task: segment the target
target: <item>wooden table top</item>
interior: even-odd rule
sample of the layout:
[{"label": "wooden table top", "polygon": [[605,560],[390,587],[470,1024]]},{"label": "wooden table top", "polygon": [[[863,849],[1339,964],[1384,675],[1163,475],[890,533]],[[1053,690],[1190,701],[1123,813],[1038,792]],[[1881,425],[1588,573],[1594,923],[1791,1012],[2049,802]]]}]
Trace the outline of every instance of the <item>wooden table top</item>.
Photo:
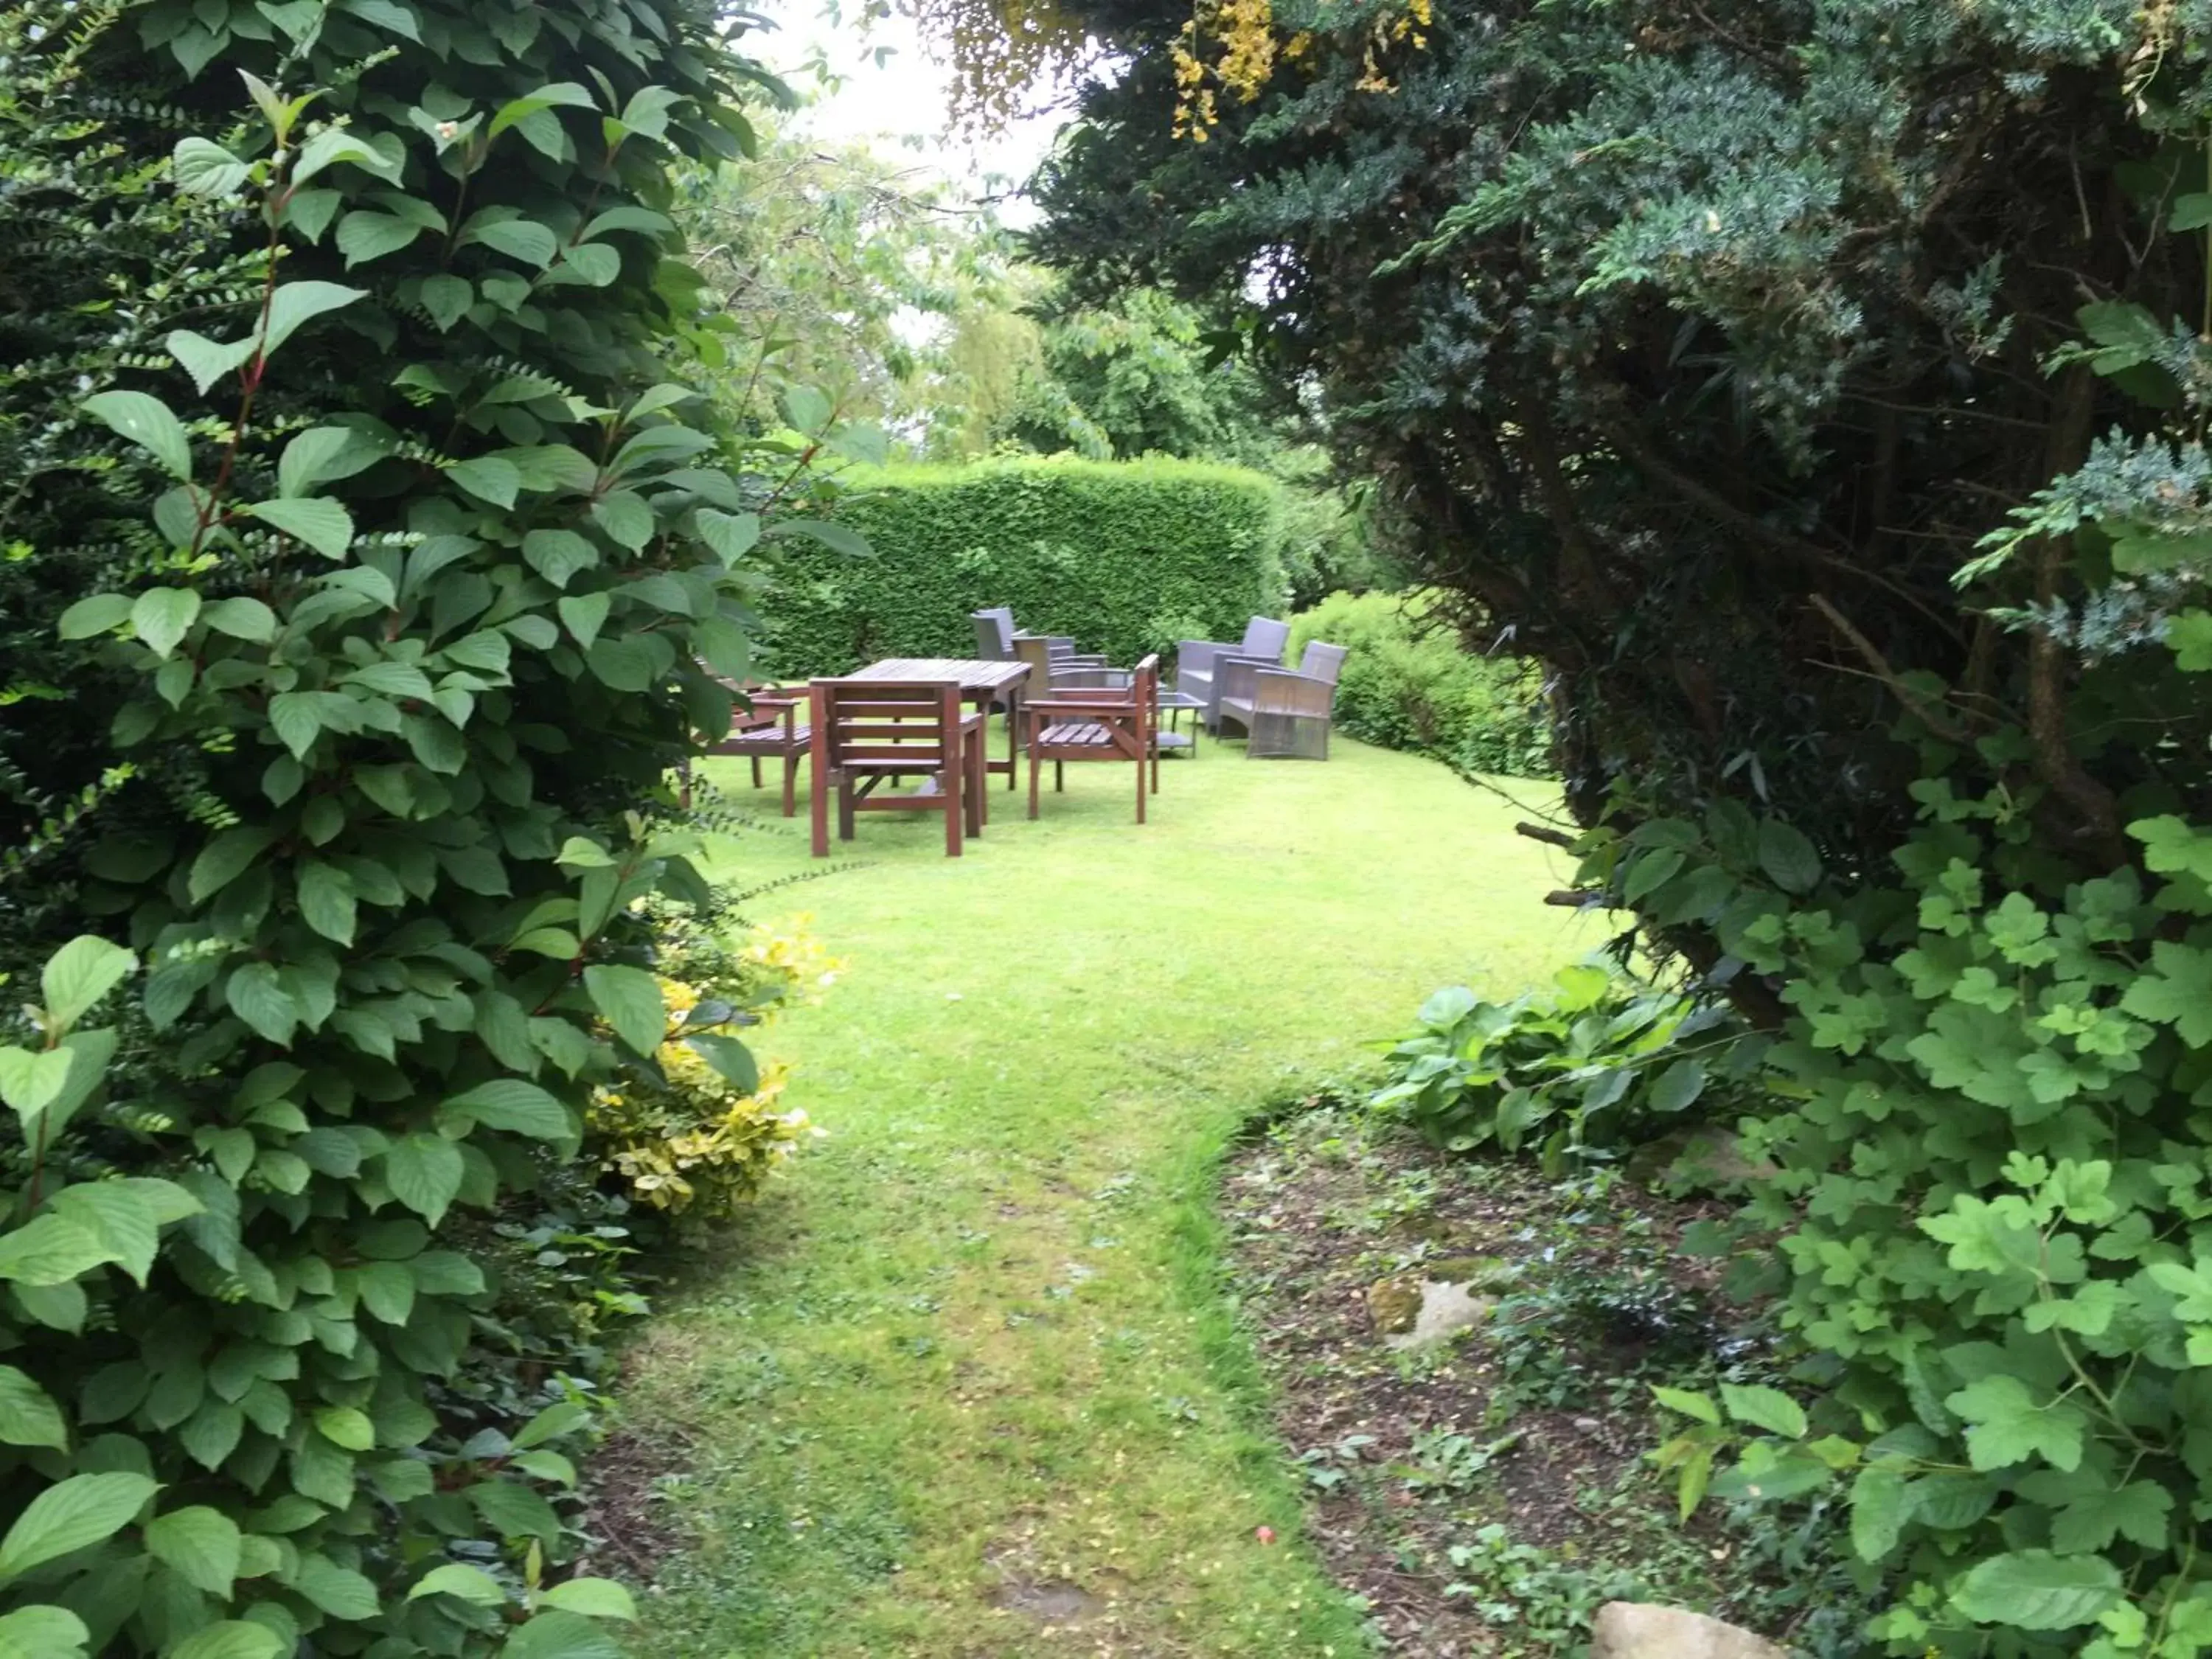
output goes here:
[{"label": "wooden table top", "polygon": [[950,659],[889,659],[872,663],[848,678],[854,679],[883,681],[957,681],[966,693],[995,691],[1017,684],[1029,676],[1031,665],[1025,661]]}]

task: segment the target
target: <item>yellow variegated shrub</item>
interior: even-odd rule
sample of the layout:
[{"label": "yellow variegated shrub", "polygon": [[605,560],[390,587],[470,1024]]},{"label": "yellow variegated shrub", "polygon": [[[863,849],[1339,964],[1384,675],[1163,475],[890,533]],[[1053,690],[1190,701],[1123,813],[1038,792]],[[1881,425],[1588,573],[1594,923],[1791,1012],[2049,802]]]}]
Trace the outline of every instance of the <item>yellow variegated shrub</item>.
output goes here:
[{"label": "yellow variegated shrub", "polygon": [[659,981],[669,1024],[651,1070],[640,1066],[621,1081],[595,1091],[588,1118],[589,1144],[606,1171],[618,1177],[638,1200],[664,1212],[700,1219],[725,1218],[757,1194],[763,1182],[805,1139],[817,1134],[803,1110],[778,1109],[790,1071],[781,1060],[763,1065],[756,1079],[734,1079],[702,1051],[701,1042],[731,1026],[759,1028],[784,1006],[817,1000],[840,969],[806,929],[811,917],[755,928],[734,948],[708,932],[670,918]]}]

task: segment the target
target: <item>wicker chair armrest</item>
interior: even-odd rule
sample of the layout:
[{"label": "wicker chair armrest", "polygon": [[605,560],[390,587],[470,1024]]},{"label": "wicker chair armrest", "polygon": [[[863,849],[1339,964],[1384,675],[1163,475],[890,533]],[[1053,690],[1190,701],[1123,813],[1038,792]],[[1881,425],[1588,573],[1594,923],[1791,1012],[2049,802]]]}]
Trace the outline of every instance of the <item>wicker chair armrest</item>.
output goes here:
[{"label": "wicker chair armrest", "polygon": [[1331,715],[1336,685],[1333,679],[1279,669],[1261,669],[1256,674],[1253,696],[1255,714],[1266,713],[1327,718]]},{"label": "wicker chair armrest", "polygon": [[1214,687],[1221,699],[1249,699],[1255,694],[1257,675],[1275,666],[1272,659],[1231,653],[1215,659]]}]

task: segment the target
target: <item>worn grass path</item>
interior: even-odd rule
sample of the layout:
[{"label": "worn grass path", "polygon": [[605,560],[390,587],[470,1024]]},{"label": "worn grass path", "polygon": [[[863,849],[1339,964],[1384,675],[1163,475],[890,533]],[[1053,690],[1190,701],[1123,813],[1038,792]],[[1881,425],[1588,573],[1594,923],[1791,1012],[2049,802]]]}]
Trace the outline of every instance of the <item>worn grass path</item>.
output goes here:
[{"label": "worn grass path", "polygon": [[[1514,808],[1428,763],[1343,743],[1328,765],[1248,763],[1234,747],[1169,764],[1150,825],[1133,826],[1124,769],[1084,766],[1034,824],[1001,790],[988,835],[959,861],[944,860],[935,818],[864,817],[855,869],[755,902],[762,918],[802,910],[849,969],[825,1004],[779,1024],[767,1046],[798,1068],[791,1096],[829,1130],[717,1261],[668,1298],[633,1361],[625,1405],[641,1433],[688,1436],[665,1498],[692,1545],[665,1562],[635,1652],[696,1659],[1073,1655],[1266,1659],[1362,1652],[1358,1620],[1297,1544],[1295,1501],[1268,1441],[1247,1349],[1215,1285],[1211,1170],[1237,1125],[1259,1104],[1358,1068],[1364,1040],[1395,1034],[1426,991],[1454,978],[1510,991],[1595,942],[1540,896],[1564,873],[1548,849],[1509,833]],[[748,886],[807,866],[803,823],[732,841],[720,874]]]}]

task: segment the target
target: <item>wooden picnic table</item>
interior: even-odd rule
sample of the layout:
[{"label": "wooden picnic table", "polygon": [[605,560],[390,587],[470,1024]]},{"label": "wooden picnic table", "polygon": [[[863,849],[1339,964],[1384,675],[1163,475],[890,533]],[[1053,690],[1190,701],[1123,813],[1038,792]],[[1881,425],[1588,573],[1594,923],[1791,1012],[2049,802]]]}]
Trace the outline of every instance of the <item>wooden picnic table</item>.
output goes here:
[{"label": "wooden picnic table", "polygon": [[985,761],[988,771],[1006,773],[1009,791],[1016,787],[1016,757],[1022,687],[1031,671],[1026,661],[970,659],[889,659],[872,663],[848,678],[857,679],[886,681],[957,681],[963,701],[987,713],[993,701],[1004,700],[1006,704],[1007,757],[1003,761]]}]

